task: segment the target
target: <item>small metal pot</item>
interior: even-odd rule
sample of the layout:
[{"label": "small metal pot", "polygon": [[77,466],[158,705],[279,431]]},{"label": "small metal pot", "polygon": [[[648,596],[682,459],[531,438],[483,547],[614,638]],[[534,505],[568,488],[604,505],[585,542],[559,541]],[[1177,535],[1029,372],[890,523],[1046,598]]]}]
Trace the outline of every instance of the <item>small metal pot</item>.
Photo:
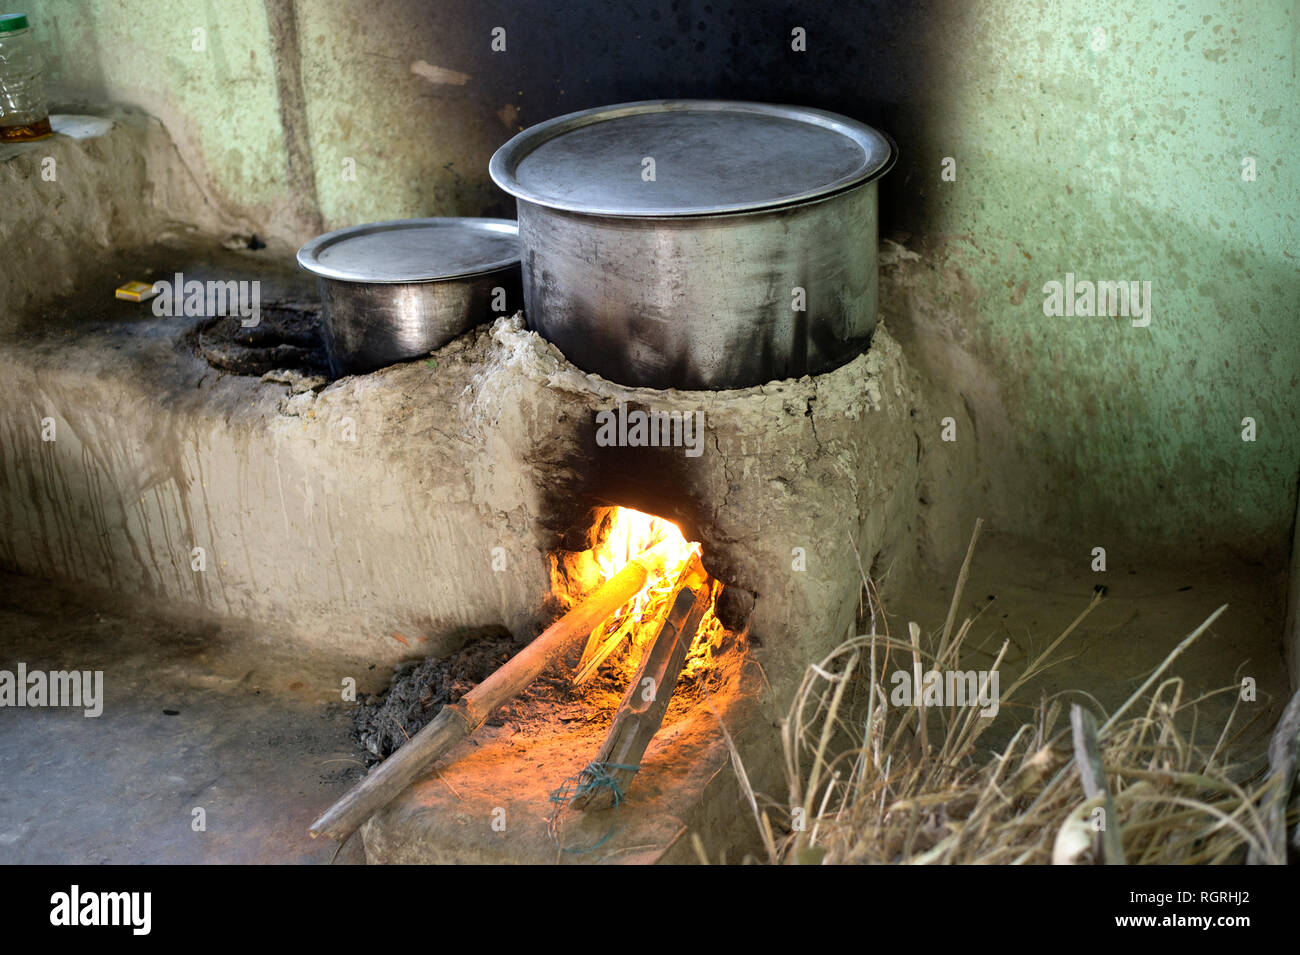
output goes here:
[{"label": "small metal pot", "polygon": [[525,131],[501,147],[490,164],[494,181],[517,198],[526,315],[530,326],[554,344],[577,366],[626,385],[717,390],[830,371],[865,349],[875,328],[878,292],[877,179],[891,167],[896,155],[892,139],[864,124],[818,110],[716,101],[653,101],[569,114]]},{"label": "small metal pot", "polygon": [[315,238],[298,252],[298,263],[318,276],[324,336],[332,373],[336,376],[369,372],[388,365],[424,356],[476,325],[522,307],[517,225],[509,220],[440,218],[380,222],[340,230]]}]

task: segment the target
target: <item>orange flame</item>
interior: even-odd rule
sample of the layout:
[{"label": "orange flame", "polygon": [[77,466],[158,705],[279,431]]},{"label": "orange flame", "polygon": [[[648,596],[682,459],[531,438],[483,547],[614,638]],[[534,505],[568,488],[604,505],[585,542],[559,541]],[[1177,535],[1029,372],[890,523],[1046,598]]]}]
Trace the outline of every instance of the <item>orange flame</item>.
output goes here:
[{"label": "orange flame", "polygon": [[[686,541],[679,527],[670,521],[628,508],[614,507],[606,518],[609,523],[604,538],[593,550],[592,555],[603,579],[609,579],[643,551],[668,540],[671,555],[664,573],[591,634],[575,675],[575,682],[582,683],[626,639],[630,638],[633,652],[627,662],[631,670],[635,670],[642,649],[658,632],[667,613],[681,575],[692,555],[700,552],[700,544]],[[718,625],[711,606],[697,633],[696,642]]]}]

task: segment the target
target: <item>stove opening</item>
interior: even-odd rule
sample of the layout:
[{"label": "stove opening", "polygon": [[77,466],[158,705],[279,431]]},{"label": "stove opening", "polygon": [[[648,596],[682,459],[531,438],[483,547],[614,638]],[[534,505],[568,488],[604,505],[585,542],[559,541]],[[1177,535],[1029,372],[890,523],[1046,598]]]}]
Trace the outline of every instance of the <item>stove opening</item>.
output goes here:
[{"label": "stove opening", "polygon": [[636,675],[660,634],[684,588],[702,592],[703,613],[691,636],[681,670],[670,692],[693,689],[714,670],[715,656],[736,637],[719,622],[715,607],[723,585],[703,571],[701,544],[687,541],[679,527],[671,521],[627,507],[615,506],[595,509],[587,538],[591,547],[580,552],[562,551],[551,554],[552,595],[563,605],[570,605],[622,571],[631,561],[648,554],[656,554],[655,569],[645,587],[592,631],[573,670],[572,682],[577,688],[597,679],[602,683],[625,683]]},{"label": "stove opening", "polygon": [[[624,507],[600,507],[589,512],[578,550],[555,550],[550,556],[552,624],[525,642],[507,632],[473,641],[449,657],[430,658],[393,682],[385,697],[357,712],[357,735],[372,754],[386,759],[312,825],[312,830],[342,840],[438,759],[438,780],[468,800],[473,793],[497,806],[507,782],[513,799],[551,804],[550,835],[563,852],[589,851],[611,839],[619,824],[601,811],[631,803],[652,814],[683,787],[704,785],[697,772],[712,766],[720,738],[720,723],[740,689],[747,634],[730,631],[714,611],[726,589],[705,570],[700,544],[687,541],[673,522]],[[474,747],[457,746],[474,734]]]}]

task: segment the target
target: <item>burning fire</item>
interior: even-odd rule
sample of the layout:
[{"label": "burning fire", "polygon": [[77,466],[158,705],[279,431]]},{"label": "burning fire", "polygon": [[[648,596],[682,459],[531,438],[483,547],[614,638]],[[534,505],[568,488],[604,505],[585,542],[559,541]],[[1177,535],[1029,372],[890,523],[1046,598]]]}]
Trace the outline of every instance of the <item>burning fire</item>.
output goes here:
[{"label": "burning fire", "polygon": [[[636,670],[643,649],[654,639],[664,621],[689,561],[702,550],[699,543],[687,541],[678,526],[670,521],[629,508],[615,507],[607,514],[603,537],[591,553],[603,581],[608,580],[634,558],[649,548],[665,543],[670,555],[664,573],[590,635],[573,680],[580,684],[594,674],[604,660],[629,639],[632,652],[625,663],[631,672]],[[716,620],[712,601],[696,634],[684,674],[707,665],[707,655],[697,652],[722,625]]]},{"label": "burning fire", "polygon": [[693,552],[698,552],[700,545],[687,542],[679,527],[671,522],[630,508],[613,507],[606,518],[607,528],[603,542],[593,551],[593,556],[600,568],[603,577],[607,579],[619,571],[633,558],[642,552],[665,541],[669,542],[671,557],[668,567],[668,573],[679,572]]}]

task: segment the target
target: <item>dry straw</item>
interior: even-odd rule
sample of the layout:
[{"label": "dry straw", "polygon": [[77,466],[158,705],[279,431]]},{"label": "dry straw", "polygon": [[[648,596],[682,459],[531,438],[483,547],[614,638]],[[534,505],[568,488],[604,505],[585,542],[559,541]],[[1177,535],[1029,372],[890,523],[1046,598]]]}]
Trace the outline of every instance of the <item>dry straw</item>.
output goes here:
[{"label": "dry straw", "polygon": [[[942,631],[925,641],[914,623],[906,640],[889,635],[872,582],[864,575],[872,632],[849,639],[808,669],[782,729],[790,807],[762,806],[746,786],[747,801],[756,818],[770,863],[986,864],[1079,863],[1195,864],[1286,861],[1285,806],[1294,769],[1277,765],[1269,776],[1233,759],[1233,748],[1251,722],[1238,719],[1239,699],[1212,745],[1197,745],[1197,705],[1217,693],[1239,694],[1236,686],[1188,700],[1182,679],[1167,674],[1171,664],[1211,625],[1226,607],[1221,607],[1183,640],[1118,709],[1108,715],[1085,693],[1070,694],[1090,701],[1090,708],[1066,707],[1061,696],[1043,698],[1000,749],[976,746],[995,718],[980,715],[979,708],[890,704],[883,676],[892,669],[961,671],[961,653],[974,621],[955,622],[979,531],[977,523]],[[1099,592],[1068,627],[999,695],[1001,713],[1029,681],[1055,662],[1058,651],[1103,598]],[[1008,646],[1004,642],[992,669],[1000,669]]]}]

